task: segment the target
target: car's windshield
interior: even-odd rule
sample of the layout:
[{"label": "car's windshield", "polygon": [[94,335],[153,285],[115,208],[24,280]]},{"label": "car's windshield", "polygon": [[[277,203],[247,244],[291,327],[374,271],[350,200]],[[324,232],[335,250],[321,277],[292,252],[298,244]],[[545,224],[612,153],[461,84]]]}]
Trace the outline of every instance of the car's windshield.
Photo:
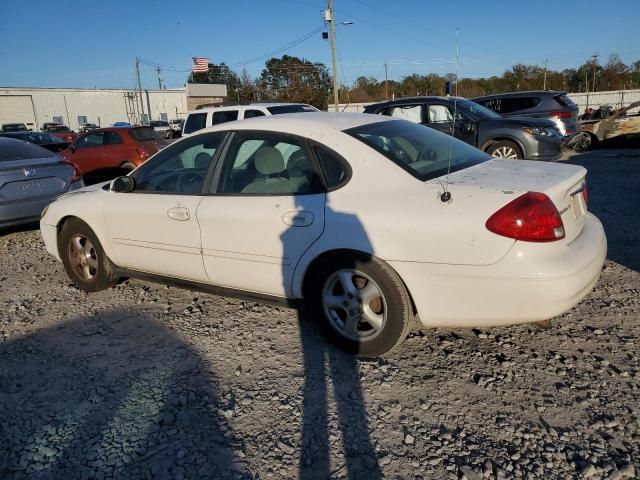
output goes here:
[{"label": "car's windshield", "polygon": [[469,100],[463,99],[458,99],[457,104],[465,109],[471,113],[481,118],[486,119],[497,119],[502,118],[501,115],[479,104]]},{"label": "car's windshield", "polygon": [[314,107],[309,105],[299,104],[294,104],[290,105],[283,105],[267,107],[267,110],[273,115],[290,113],[311,112],[317,112],[318,110]]},{"label": "car's windshield", "polygon": [[385,156],[406,170],[417,178],[424,181],[444,175],[449,171],[454,172],[488,160],[490,156],[470,145],[428,127],[403,120],[386,121],[360,126],[346,130],[345,133],[351,135]]}]

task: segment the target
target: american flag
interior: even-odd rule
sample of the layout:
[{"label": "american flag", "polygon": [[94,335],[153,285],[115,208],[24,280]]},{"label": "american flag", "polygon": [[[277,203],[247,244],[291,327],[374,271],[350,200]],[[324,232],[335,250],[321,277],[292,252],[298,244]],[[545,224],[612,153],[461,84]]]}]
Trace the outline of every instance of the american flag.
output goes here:
[{"label": "american flag", "polygon": [[204,57],[192,57],[193,63],[193,72],[196,73],[204,73],[208,72],[209,68],[208,63],[209,65],[209,59]]}]

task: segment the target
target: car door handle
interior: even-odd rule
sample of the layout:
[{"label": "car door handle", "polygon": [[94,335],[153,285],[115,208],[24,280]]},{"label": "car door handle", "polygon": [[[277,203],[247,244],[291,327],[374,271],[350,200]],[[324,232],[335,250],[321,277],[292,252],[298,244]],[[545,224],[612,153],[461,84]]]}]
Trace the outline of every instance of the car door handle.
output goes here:
[{"label": "car door handle", "polygon": [[182,207],[174,207],[167,210],[167,214],[171,219],[179,221],[185,221],[190,219],[190,213],[189,209]]},{"label": "car door handle", "polygon": [[312,212],[306,211],[290,211],[285,213],[281,216],[283,223],[292,226],[299,227],[303,227],[311,225],[313,223],[314,219]]}]

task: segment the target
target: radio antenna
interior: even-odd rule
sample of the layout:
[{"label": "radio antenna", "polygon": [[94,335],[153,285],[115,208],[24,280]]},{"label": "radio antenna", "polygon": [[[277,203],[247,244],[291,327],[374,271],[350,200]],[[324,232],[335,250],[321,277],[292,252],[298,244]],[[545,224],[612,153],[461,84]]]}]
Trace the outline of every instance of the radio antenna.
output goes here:
[{"label": "radio antenna", "polygon": [[450,144],[449,159],[445,184],[443,187],[444,191],[440,197],[441,201],[446,203],[452,199],[451,194],[448,190],[449,184],[449,177],[451,166],[453,150],[454,135],[455,129],[457,111],[458,89],[458,78],[459,56],[459,26],[456,30],[456,61],[455,80],[454,103],[454,109],[450,135]]}]

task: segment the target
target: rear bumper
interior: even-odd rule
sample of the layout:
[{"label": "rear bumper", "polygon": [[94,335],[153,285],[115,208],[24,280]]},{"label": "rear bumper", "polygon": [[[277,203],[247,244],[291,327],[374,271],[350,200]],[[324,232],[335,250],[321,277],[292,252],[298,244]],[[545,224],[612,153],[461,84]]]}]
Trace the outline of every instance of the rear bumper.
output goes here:
[{"label": "rear bumper", "polygon": [[563,314],[574,306],[589,293],[598,280],[606,257],[607,243],[603,227],[595,216],[588,213],[583,230],[574,241],[567,245],[537,244],[516,241],[510,252],[496,264],[485,266],[443,265],[403,262],[389,262],[405,282],[412,296],[422,323],[428,327],[476,327],[509,325],[544,320]]},{"label": "rear bumper", "polygon": [[5,227],[17,225],[33,223],[38,221],[43,210],[46,206],[54,200],[58,196],[48,196],[32,200],[23,200],[14,202],[0,203],[0,227]]}]

